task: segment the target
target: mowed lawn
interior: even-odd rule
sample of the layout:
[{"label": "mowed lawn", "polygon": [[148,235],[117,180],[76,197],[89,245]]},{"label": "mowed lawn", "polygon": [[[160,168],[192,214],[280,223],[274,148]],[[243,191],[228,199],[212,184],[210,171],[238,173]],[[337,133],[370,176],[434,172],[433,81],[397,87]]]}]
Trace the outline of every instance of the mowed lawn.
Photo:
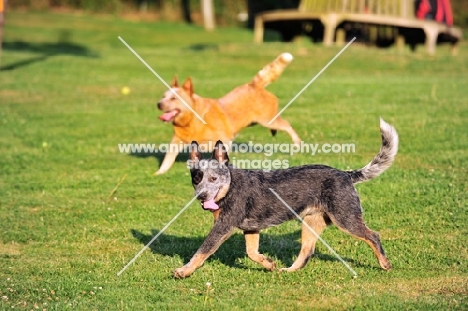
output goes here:
[{"label": "mowed lawn", "polygon": [[[287,160],[291,166],[318,162],[344,169],[357,169],[368,163],[380,148],[379,116],[395,126],[400,136],[400,148],[394,165],[378,179],[358,185],[367,225],[378,232],[394,270],[383,272],[368,245],[330,226],[321,236],[358,274],[357,279],[319,242],[316,255],[305,268],[295,273],[267,272],[247,258],[242,233],[237,232],[188,279],[175,280],[171,272],[189,260],[211,228],[214,218],[194,202],[121,276],[117,274],[194,196],[183,154],[167,174],[153,177],[164,155],[119,153],[118,143],[169,143],[173,127],[160,121],[156,103],[167,88],[126,48],[118,36],[132,46],[164,80],[170,82],[176,73],[182,81],[191,75],[196,93],[206,97],[219,97],[238,85],[249,81],[259,69],[286,50],[296,57],[280,78],[267,88],[279,96],[281,108],[340,51],[303,40],[295,44],[272,43],[252,45],[252,33],[244,29],[219,29],[210,34],[195,26],[157,22],[137,22],[106,16],[11,12],[7,15],[0,78],[0,309],[51,310],[77,309],[82,310],[296,310],[300,309],[415,310],[466,310],[468,306],[467,194],[468,188],[468,45],[461,43],[459,56],[451,57],[448,46],[439,46],[435,57],[427,56],[422,46],[415,52],[351,45],[283,114],[306,143],[355,143],[355,153],[277,154],[234,153],[236,159]],[[263,231],[259,250],[275,260],[278,267],[288,267],[300,250],[300,222],[293,221]],[[259,125],[242,130],[236,142],[290,143],[289,136],[281,132],[275,137]],[[124,86],[131,88],[128,96],[120,92]]]}]

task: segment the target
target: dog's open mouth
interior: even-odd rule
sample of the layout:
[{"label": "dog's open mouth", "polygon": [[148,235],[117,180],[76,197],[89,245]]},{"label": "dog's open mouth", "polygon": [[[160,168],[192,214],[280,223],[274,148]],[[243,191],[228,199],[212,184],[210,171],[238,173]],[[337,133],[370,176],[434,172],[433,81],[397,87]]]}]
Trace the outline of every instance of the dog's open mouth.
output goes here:
[{"label": "dog's open mouth", "polygon": [[165,122],[169,122],[173,120],[180,112],[178,109],[174,109],[166,112],[160,116],[159,115],[159,119]]},{"label": "dog's open mouth", "polygon": [[214,201],[217,196],[219,191],[210,199],[202,202],[201,202],[203,209],[211,211],[215,211],[219,209],[219,207]]},{"label": "dog's open mouth", "polygon": [[219,207],[214,201],[214,198],[203,202],[203,208],[206,210],[215,211],[220,208]]}]

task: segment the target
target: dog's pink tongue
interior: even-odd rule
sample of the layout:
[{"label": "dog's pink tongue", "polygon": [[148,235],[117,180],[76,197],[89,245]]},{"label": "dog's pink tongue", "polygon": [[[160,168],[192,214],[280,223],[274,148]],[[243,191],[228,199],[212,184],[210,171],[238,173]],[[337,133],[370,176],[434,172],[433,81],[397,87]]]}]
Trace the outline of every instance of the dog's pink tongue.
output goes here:
[{"label": "dog's pink tongue", "polygon": [[219,209],[219,206],[214,202],[214,198],[207,201],[204,201],[203,204],[204,209],[215,211],[215,210]]},{"label": "dog's pink tongue", "polygon": [[177,110],[173,110],[168,112],[167,112],[160,116],[159,119],[163,121],[167,121],[165,122],[172,120],[177,114],[178,113]]}]

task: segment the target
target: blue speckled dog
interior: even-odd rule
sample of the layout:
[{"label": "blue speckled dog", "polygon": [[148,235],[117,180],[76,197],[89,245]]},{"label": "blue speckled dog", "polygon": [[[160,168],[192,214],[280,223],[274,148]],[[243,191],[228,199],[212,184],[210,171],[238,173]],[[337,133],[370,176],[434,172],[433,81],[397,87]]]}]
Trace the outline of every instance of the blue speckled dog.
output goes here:
[{"label": "blue speckled dog", "polygon": [[[192,182],[204,209],[212,211],[215,217],[214,226],[204,242],[189,262],[184,266],[175,270],[173,275],[177,278],[183,278],[192,274],[232,234],[234,227],[244,231],[247,255],[251,259],[269,270],[274,270],[276,266],[272,260],[258,252],[260,230],[295,218],[294,214],[268,189],[271,188],[303,218],[304,222],[319,234],[329,225],[333,223],[340,229],[359,239],[364,240],[373,250],[381,267],[386,270],[391,269],[391,265],[384,252],[378,233],[371,230],[364,224],[359,197],[354,184],[375,178],[391,166],[398,149],[398,135],[393,127],[381,119],[380,128],[382,139],[381,149],[374,159],[362,169],[351,171],[343,171],[323,165],[308,165],[267,172],[260,170],[241,170],[228,165],[229,161],[226,150],[222,142],[218,141],[211,159],[203,159],[196,142],[192,142],[191,167]],[[303,268],[314,252],[317,237],[303,225],[301,251],[292,266],[281,270],[290,272]]]}]

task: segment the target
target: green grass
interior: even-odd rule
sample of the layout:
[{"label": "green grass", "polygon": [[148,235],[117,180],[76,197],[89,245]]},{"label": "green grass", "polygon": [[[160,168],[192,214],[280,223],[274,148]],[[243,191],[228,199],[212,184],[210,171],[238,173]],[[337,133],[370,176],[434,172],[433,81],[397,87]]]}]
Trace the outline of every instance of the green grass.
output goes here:
[{"label": "green grass", "polygon": [[[303,41],[295,44],[270,43],[259,46],[251,44],[252,32],[240,29],[220,29],[210,34],[197,27],[165,23],[137,23],[106,16],[45,14],[13,12],[7,15],[0,76],[0,280],[0,309],[156,310],[161,309],[199,310],[203,309],[292,310],[301,309],[464,310],[468,308],[467,194],[468,140],[468,46],[463,42],[459,56],[451,57],[447,46],[440,46],[435,57],[428,57],[421,47],[417,52],[376,49],[353,44],[283,113],[304,141],[315,143],[356,143],[355,154],[275,155],[270,159],[287,159],[291,165],[320,162],[343,169],[363,167],[376,153],[380,145],[378,125],[380,115],[395,126],[400,136],[400,151],[392,168],[376,180],[358,186],[368,225],[379,233],[394,270],[381,271],[369,247],[332,227],[321,235],[360,275],[356,279],[319,243],[318,254],[303,270],[291,274],[266,272],[247,258],[241,233],[234,234],[190,279],[173,280],[171,271],[187,262],[211,228],[212,216],[194,204],[118,278],[117,273],[194,195],[182,156],[167,174],[153,178],[161,157],[140,157],[119,153],[117,143],[168,143],[173,128],[159,121],[155,104],[166,88],[118,39],[120,35],[168,82],[176,72],[181,79],[192,75],[196,93],[214,98],[249,80],[265,64],[284,51],[290,51],[296,59],[270,88],[285,105],[339,50]],[[281,268],[290,265],[300,249],[300,224],[294,221],[263,231],[260,250],[275,259]],[[289,143],[289,137],[281,132],[273,139],[263,127],[251,127],[240,132],[237,142]],[[236,154],[237,158],[255,159],[268,157],[255,154]],[[124,85],[132,90],[127,97],[119,92]],[[107,197],[126,175],[116,192]]]}]

